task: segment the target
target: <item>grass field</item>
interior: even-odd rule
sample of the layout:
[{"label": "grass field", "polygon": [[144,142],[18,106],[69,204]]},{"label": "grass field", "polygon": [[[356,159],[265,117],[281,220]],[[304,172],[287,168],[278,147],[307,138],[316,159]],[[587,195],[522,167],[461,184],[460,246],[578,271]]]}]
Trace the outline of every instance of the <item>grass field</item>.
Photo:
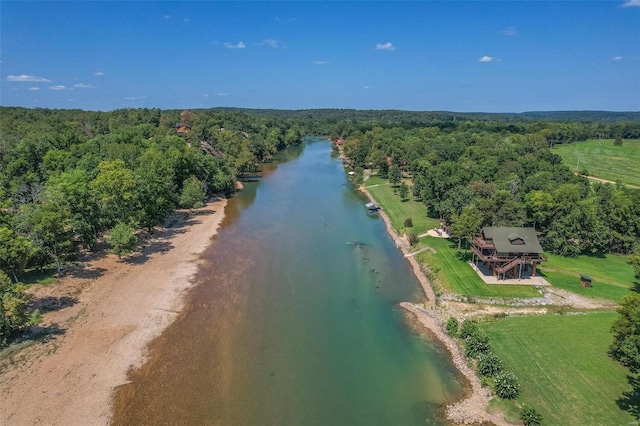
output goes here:
[{"label": "grass field", "polygon": [[468,264],[468,260],[462,260],[457,249],[457,245],[449,240],[431,237],[425,237],[421,239],[421,243],[434,249],[436,253],[425,251],[417,255],[420,261],[427,264],[435,273],[438,282],[442,284],[447,291],[467,296],[508,298],[515,297],[539,297],[540,295],[534,286],[503,285],[487,285]]},{"label": "grass field", "polygon": [[404,222],[406,218],[411,218],[413,222],[413,227],[405,229],[407,233],[413,233],[420,234],[439,226],[439,220],[432,218],[426,216],[426,207],[423,203],[416,201],[410,196],[408,201],[402,201],[399,195],[395,194],[392,185],[385,179],[374,176],[365,181],[366,187],[376,201],[383,207],[384,211],[389,217],[395,230],[401,232],[404,228]]},{"label": "grass field", "polygon": [[633,185],[640,186],[640,140],[623,140],[623,145],[618,147],[614,146],[612,138],[607,140],[589,140],[557,145],[551,150],[563,158],[563,162],[573,169],[587,170],[590,176],[611,180]]},{"label": "grass field", "polygon": [[[554,425],[617,425],[638,424],[633,416],[618,406],[631,405],[637,411],[640,400],[629,400],[624,394],[633,390],[627,377],[627,370],[607,356],[607,348],[612,339],[609,329],[617,314],[612,312],[575,315],[554,315],[505,318],[492,323],[480,325],[490,337],[495,352],[504,360],[505,368],[516,373],[520,381],[521,391],[518,403],[533,407],[543,415],[543,424]],[[512,414],[518,412],[514,403],[509,402],[499,405]]]},{"label": "grass field", "polygon": [[[542,264],[541,273],[554,286],[580,294],[588,297],[603,298],[617,301],[632,291],[640,285],[634,277],[633,267],[627,263],[627,257],[618,255],[606,255],[601,257],[583,256],[568,258],[546,253],[548,262]],[[584,288],[580,286],[580,274],[590,275],[593,279],[591,288]]]}]

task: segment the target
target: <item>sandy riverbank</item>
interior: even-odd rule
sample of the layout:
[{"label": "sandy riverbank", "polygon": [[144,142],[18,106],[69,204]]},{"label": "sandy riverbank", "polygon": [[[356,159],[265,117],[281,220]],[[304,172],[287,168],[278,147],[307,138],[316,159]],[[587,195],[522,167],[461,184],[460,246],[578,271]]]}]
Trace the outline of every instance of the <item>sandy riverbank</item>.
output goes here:
[{"label": "sandy riverbank", "polygon": [[[466,378],[470,385],[470,392],[463,400],[448,406],[446,412],[448,420],[458,424],[479,424],[490,422],[497,426],[508,425],[501,414],[488,412],[487,410],[491,396],[489,390],[481,387],[479,378],[468,364],[459,346],[445,331],[439,314],[436,310],[436,296],[432,286],[424,271],[415,257],[410,255],[409,246],[407,240],[398,235],[385,211],[379,210],[379,214],[386,226],[388,232],[409,263],[427,298],[425,308],[409,303],[401,303],[402,307],[415,316],[418,323],[439,340],[449,352],[453,363],[461,374]],[[364,186],[360,186],[360,189],[373,203],[374,199]]]},{"label": "sandy riverbank", "polygon": [[191,214],[177,213],[166,227],[157,229],[153,237],[145,241],[141,253],[124,262],[111,255],[98,256],[83,264],[79,270],[72,270],[66,278],[36,292],[36,298],[49,301],[49,306],[63,307],[45,314],[43,325],[63,331],[44,343],[40,343],[19,352],[0,364],[0,424],[23,425],[43,424],[52,425],[91,425],[108,424],[111,416],[111,401],[114,388],[126,382],[128,369],[138,367],[145,361],[147,344],[167,327],[179,313],[183,305],[185,292],[192,284],[190,279],[196,271],[198,257],[210,243],[224,216],[225,199],[220,199]]}]

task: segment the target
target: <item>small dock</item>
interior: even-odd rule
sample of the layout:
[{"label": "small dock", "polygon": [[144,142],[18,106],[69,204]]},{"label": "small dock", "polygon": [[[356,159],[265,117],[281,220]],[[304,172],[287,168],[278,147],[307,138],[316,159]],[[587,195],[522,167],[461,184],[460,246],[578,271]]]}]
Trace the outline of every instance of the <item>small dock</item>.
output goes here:
[{"label": "small dock", "polygon": [[381,210],[381,206],[378,203],[374,202],[370,202],[365,204],[366,209],[370,212],[376,212],[380,210]]}]

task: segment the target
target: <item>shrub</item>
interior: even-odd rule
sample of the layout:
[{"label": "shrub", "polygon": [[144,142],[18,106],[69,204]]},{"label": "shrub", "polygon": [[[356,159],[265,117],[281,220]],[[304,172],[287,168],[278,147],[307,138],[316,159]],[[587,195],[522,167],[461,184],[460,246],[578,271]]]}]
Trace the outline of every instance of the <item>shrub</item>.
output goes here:
[{"label": "shrub", "polygon": [[542,416],[534,408],[530,407],[524,407],[520,415],[520,419],[525,426],[536,426],[542,424]]},{"label": "shrub", "polygon": [[517,377],[512,373],[503,371],[497,375],[495,380],[494,387],[494,392],[502,399],[516,399],[519,394],[519,383]]},{"label": "shrub", "polygon": [[491,352],[487,352],[479,355],[478,358],[477,370],[479,375],[485,377],[492,377],[498,374],[502,371],[502,360],[498,356]]},{"label": "shrub", "polygon": [[127,255],[137,249],[137,238],[134,232],[135,232],[133,228],[125,224],[120,223],[110,230],[107,240],[111,247],[111,252],[115,254],[120,258],[124,255]]},{"label": "shrub", "polygon": [[456,336],[457,332],[458,332],[459,324],[458,320],[454,317],[450,317],[447,322],[446,325],[446,329],[448,334],[452,336]]},{"label": "shrub", "polygon": [[409,234],[408,235],[408,240],[411,246],[412,246],[418,243],[419,241],[417,234],[413,233]]},{"label": "shrub", "polygon": [[407,227],[413,227],[413,225],[412,218],[406,218],[404,221],[404,226]]},{"label": "shrub", "polygon": [[620,137],[616,137],[618,138],[615,138],[614,142],[614,146],[622,146],[623,142],[621,138]]},{"label": "shrub", "polygon": [[461,326],[460,329],[460,338],[465,339],[467,338],[476,332],[480,330],[476,322],[472,320],[466,319],[468,320],[463,321]]},{"label": "shrub", "polygon": [[26,304],[32,295],[25,293],[26,287],[22,284],[14,284],[8,276],[2,271],[0,271],[0,347],[4,346],[8,337],[15,333],[22,331],[30,324],[30,319]]},{"label": "shrub", "polygon": [[482,331],[478,329],[478,330],[465,339],[465,355],[470,358],[478,358],[482,354],[488,353],[490,350],[490,344],[489,337]]}]

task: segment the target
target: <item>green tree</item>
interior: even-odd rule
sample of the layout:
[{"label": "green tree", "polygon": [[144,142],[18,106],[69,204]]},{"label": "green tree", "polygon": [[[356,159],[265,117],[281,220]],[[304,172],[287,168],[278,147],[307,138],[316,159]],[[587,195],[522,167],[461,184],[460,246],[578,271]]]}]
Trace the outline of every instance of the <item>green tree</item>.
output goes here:
[{"label": "green tree", "polygon": [[69,210],[59,203],[55,201],[48,201],[44,203],[36,205],[31,204],[23,206],[20,211],[18,219],[20,225],[29,236],[34,245],[56,263],[58,275],[62,274],[62,262],[74,253],[76,248],[73,237],[70,214]]},{"label": "green tree", "polygon": [[61,173],[57,176],[50,178],[47,184],[47,197],[59,203],[69,210],[71,217],[71,226],[77,240],[81,243],[83,247],[90,248],[95,245],[100,227],[100,220],[98,206],[96,198],[91,189],[89,176],[87,172],[81,169],[75,169],[70,171]]},{"label": "green tree", "polygon": [[29,263],[31,259],[35,254],[36,250],[31,241],[24,237],[19,235],[15,235],[12,230],[4,226],[0,226],[0,268],[13,276],[15,282],[18,282],[17,274],[22,273]]},{"label": "green tree", "polygon": [[180,207],[192,209],[203,207],[206,194],[202,184],[194,175],[191,176],[183,182],[183,188],[180,197]]},{"label": "green tree", "polygon": [[409,191],[409,188],[407,184],[403,182],[402,182],[399,187],[398,190],[402,201],[403,201],[407,200],[407,196]]},{"label": "green tree", "polygon": [[637,254],[630,256],[628,262],[634,269],[635,278],[636,278],[640,279],[640,254]]},{"label": "green tree", "polygon": [[468,242],[470,242],[474,235],[479,232],[482,221],[482,215],[474,204],[463,207],[461,214],[458,216],[454,216],[450,229],[453,236],[455,236],[458,240],[458,250],[461,250],[461,242],[464,238]]},{"label": "green tree", "polygon": [[160,151],[156,149],[149,149],[139,157],[139,165],[135,172],[136,187],[137,193],[136,198],[139,204],[139,213],[140,223],[150,229],[169,213],[175,210],[177,199],[175,193],[174,178],[175,172],[170,163]]},{"label": "green tree", "polygon": [[628,368],[634,373],[640,372],[640,294],[632,293],[623,298],[617,311],[620,316],[615,320],[611,327],[611,331],[613,335],[613,341],[609,347],[609,355],[620,363]]},{"label": "green tree", "polygon": [[123,160],[115,160],[111,161],[104,161],[99,164],[99,172],[95,179],[90,183],[97,196],[100,210],[100,217],[106,227],[108,227],[117,222],[132,222],[134,218],[138,200],[136,187],[137,183],[133,172],[126,167]]},{"label": "green tree", "polygon": [[32,297],[25,292],[26,287],[22,284],[12,283],[11,279],[2,271],[0,271],[0,347],[4,346],[8,337],[17,332],[22,330],[29,325],[29,316],[26,307],[26,302]]},{"label": "green tree", "polygon": [[400,169],[397,165],[392,165],[389,170],[388,177],[389,175],[389,182],[394,186],[399,184],[402,178],[402,174]]},{"label": "green tree", "polygon": [[120,258],[133,252],[137,249],[137,238],[133,228],[126,224],[118,223],[115,227],[110,230],[106,241],[111,245],[111,252],[115,254]]}]

